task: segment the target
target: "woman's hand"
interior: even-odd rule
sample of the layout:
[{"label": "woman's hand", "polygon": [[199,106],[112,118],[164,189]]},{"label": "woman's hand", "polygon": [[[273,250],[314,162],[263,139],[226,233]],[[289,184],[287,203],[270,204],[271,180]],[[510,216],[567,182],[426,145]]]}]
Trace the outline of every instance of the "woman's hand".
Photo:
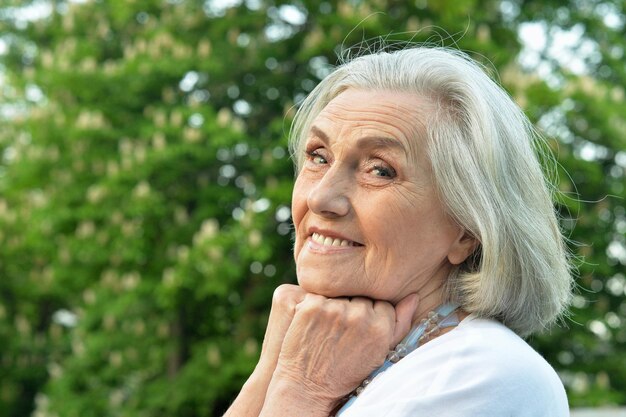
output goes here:
[{"label": "woman's hand", "polygon": [[[387,302],[358,297],[353,298],[331,299],[319,295],[307,294],[296,306],[294,315],[284,337],[261,416],[300,415],[327,416],[338,400],[352,391],[374,370],[382,364],[389,349],[395,346],[409,331],[418,300],[416,295],[407,296],[395,306]],[[277,334],[282,334],[286,320],[277,325]],[[267,343],[268,349],[275,353],[274,346]]]},{"label": "woman's hand", "polygon": [[297,304],[304,300],[306,293],[302,288],[296,285],[283,284],[274,291],[271,310],[264,339],[260,358],[254,371],[245,384],[235,401],[223,417],[258,417],[263,406],[269,385],[277,363],[283,341],[295,314]]}]

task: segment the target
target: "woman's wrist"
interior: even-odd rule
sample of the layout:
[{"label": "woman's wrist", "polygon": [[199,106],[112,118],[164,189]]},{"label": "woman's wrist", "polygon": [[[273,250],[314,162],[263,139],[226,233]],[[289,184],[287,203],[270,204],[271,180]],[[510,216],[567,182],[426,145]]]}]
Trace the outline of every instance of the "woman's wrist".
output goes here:
[{"label": "woman's wrist", "polygon": [[224,416],[225,417],[258,417],[262,410],[269,385],[271,380],[272,372],[259,364],[244,384],[239,394]]},{"label": "woman's wrist", "polygon": [[268,366],[264,366],[260,360],[244,385],[244,387],[258,391],[262,391],[264,397],[271,381],[274,369]]},{"label": "woman's wrist", "polygon": [[295,415],[302,417],[328,417],[336,401],[327,396],[325,393],[318,392],[304,384],[289,378],[285,378],[275,374],[268,389],[264,405],[259,417],[280,417],[287,416],[291,417]]}]

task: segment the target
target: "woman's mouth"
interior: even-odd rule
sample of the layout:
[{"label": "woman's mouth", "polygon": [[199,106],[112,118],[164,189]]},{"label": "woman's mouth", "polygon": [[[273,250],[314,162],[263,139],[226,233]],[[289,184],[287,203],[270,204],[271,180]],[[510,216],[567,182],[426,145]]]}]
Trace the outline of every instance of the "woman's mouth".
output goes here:
[{"label": "woman's mouth", "polygon": [[329,237],[316,232],[311,235],[311,239],[317,243],[324,246],[344,247],[349,246],[364,246],[356,242],[344,239]]}]

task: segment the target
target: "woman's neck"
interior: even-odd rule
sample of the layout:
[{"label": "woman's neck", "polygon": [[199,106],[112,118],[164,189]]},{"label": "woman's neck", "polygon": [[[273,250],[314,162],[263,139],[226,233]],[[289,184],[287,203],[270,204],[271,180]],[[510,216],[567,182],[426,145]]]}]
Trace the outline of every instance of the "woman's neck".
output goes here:
[{"label": "woman's neck", "polygon": [[443,282],[440,280],[432,279],[416,292],[419,298],[418,305],[412,319],[412,325],[414,326],[420,322],[423,319],[427,318],[429,312],[431,312],[444,302]]},{"label": "woman's neck", "polygon": [[[424,288],[420,291],[418,291],[418,295],[420,298],[418,306],[412,320],[412,326],[418,325],[422,320],[427,318],[429,313],[445,302],[446,298],[444,295],[443,285],[439,284],[440,285],[435,285],[430,288]],[[456,313],[458,318],[459,322],[469,315],[468,313],[461,309],[458,309]],[[452,328],[443,329],[439,334],[443,334],[453,329]]]}]

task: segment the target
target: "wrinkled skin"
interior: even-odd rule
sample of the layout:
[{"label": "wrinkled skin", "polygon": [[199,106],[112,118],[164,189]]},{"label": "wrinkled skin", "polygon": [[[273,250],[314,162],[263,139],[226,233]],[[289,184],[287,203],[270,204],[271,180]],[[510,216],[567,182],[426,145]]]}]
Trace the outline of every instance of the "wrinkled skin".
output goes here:
[{"label": "wrinkled skin", "polygon": [[[426,150],[425,127],[417,122],[427,117],[431,105],[416,95],[384,92],[378,93],[348,90],[330,102],[315,120],[305,146],[305,161],[294,186],[292,205],[296,237],[294,252],[299,283],[305,290],[332,297],[360,295],[393,303],[433,282],[441,284],[448,274],[452,265],[464,257],[464,247],[457,241],[463,237],[463,231],[449,218],[436,194]],[[340,237],[361,244],[357,246],[330,247],[319,245],[310,237],[315,230],[332,237]]]}]

